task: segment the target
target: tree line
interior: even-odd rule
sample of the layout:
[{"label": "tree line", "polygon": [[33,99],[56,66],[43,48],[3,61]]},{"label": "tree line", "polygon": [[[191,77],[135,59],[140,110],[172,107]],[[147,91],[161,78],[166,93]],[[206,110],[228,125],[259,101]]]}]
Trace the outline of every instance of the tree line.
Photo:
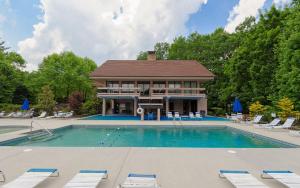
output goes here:
[{"label": "tree line", "polygon": [[[262,104],[272,106],[280,99],[286,97],[293,101],[296,110],[300,110],[300,0],[294,0],[289,6],[282,8],[272,7],[268,10],[261,12],[258,21],[253,17],[248,18],[236,28],[235,33],[228,33],[222,28],[217,28],[213,33],[207,34],[192,33],[188,36],[179,36],[170,43],[162,42],[157,43],[154,47],[158,59],[183,60],[196,60],[204,65],[216,75],[215,79],[203,85],[207,88],[209,110],[223,114],[230,111],[230,105],[236,96],[240,99],[246,112],[250,104],[258,101]],[[88,74],[97,68],[95,62],[88,58],[80,57],[71,52],[55,53],[44,58],[36,71],[30,72],[24,71],[26,63],[20,54],[7,50],[4,42],[0,42],[0,109],[2,104],[21,104],[24,98],[28,98],[32,104],[38,103],[40,92],[53,93],[53,99],[58,103],[65,103],[69,101],[77,101],[86,102],[85,109],[93,109],[95,98],[95,92]],[[147,59],[147,52],[140,52],[136,59]]]},{"label": "tree line", "polygon": [[83,58],[78,56],[71,52],[65,52],[58,54],[54,53],[44,58],[41,64],[39,65],[38,70],[30,72],[24,70],[26,63],[22,56],[15,52],[11,52],[5,47],[5,43],[1,41],[0,46],[0,110],[9,111],[18,109],[20,104],[21,104],[25,98],[29,99],[31,104],[38,104],[37,108],[42,107],[43,110],[52,111],[54,108],[47,108],[44,103],[49,104],[48,106],[53,107],[58,104],[70,103],[68,101],[74,101],[73,98],[80,97],[79,102],[82,103],[87,101],[86,107],[87,109],[95,104],[88,100],[98,101],[94,100],[95,96],[95,92],[90,79],[89,74],[98,67],[95,62],[87,57]]},{"label": "tree line", "polygon": [[[274,106],[277,101],[284,97],[287,97],[294,102],[296,110],[300,110],[300,0],[294,0],[289,6],[282,8],[277,8],[273,6],[268,10],[261,12],[258,21],[253,17],[248,18],[236,28],[235,32],[231,34],[226,32],[223,28],[219,28],[210,34],[205,34],[193,33],[186,37],[182,36],[177,37],[171,43],[161,42],[156,44],[154,48],[157,52],[157,58],[173,60],[179,59],[188,60],[196,60],[204,65],[217,76],[214,80],[205,84],[208,95],[208,105],[210,110],[220,111],[220,113],[230,112],[231,108],[230,105],[236,96],[240,99],[246,112],[250,104],[258,101],[265,105]],[[138,54],[137,59],[146,59],[146,52],[143,51]]]}]

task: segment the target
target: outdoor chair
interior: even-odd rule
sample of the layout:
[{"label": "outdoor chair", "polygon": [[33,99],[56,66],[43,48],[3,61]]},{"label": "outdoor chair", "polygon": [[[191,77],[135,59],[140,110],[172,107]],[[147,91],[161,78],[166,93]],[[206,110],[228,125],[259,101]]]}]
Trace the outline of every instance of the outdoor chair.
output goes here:
[{"label": "outdoor chair", "polygon": [[52,169],[36,168],[32,168],[25,172],[25,173],[9,183],[2,186],[4,188],[18,188],[16,187],[25,188],[32,188],[36,186],[51,176],[59,176],[59,173],[57,169]]},{"label": "outdoor chair", "polygon": [[129,174],[124,183],[119,185],[119,188],[154,188],[159,188],[159,186],[157,182],[156,175],[154,174],[149,175],[147,174]]},{"label": "outdoor chair", "polygon": [[107,170],[81,170],[63,187],[68,188],[76,188],[81,187],[96,188],[100,183],[103,179],[107,179],[108,177]]},{"label": "outdoor chair", "polygon": [[220,170],[219,175],[221,178],[225,178],[232,184],[236,187],[239,188],[245,187],[258,188],[265,188],[269,186],[267,186],[258,180],[247,171],[233,170]]}]

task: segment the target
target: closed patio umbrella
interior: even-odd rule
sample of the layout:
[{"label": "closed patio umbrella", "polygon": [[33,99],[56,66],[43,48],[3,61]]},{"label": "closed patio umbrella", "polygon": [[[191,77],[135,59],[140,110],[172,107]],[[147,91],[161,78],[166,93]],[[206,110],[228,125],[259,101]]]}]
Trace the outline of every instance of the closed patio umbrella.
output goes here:
[{"label": "closed patio umbrella", "polygon": [[21,110],[29,110],[29,100],[27,99],[26,98],[23,102],[22,107],[21,105]]},{"label": "closed patio umbrella", "polygon": [[235,100],[233,104],[233,112],[237,113],[241,113],[242,111],[242,106],[238,98],[235,98]]}]

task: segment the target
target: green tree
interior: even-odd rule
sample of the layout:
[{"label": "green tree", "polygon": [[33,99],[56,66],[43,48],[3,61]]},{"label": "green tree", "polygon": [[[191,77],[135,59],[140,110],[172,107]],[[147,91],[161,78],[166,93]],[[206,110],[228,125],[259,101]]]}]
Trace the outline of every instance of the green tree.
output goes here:
[{"label": "green tree", "polygon": [[21,84],[23,76],[22,69],[25,65],[25,62],[23,58],[18,54],[14,52],[8,52],[6,47],[4,46],[4,42],[0,42],[0,103],[11,103],[12,101],[13,94],[17,86]]},{"label": "green tree", "polygon": [[29,91],[25,85],[21,85],[17,86],[13,94],[12,103],[15,104],[22,104],[24,100],[24,99],[28,98],[26,99],[30,98],[30,94]]},{"label": "green tree", "polygon": [[[164,60],[168,59],[168,55],[170,46],[169,43],[165,42],[158,42],[160,43],[156,43],[154,47],[154,51],[156,52],[156,59],[159,60]],[[139,53],[137,57],[137,60],[147,60],[148,52],[144,51],[142,51],[140,52]]]},{"label": "green tree", "polygon": [[78,91],[82,93],[84,98],[88,98],[92,91],[92,84],[89,78],[89,74],[96,68],[96,64],[91,60],[87,58],[82,58],[77,56],[71,52],[64,52],[60,54],[53,54],[44,58],[43,62],[41,63],[37,72],[33,73],[33,79],[35,83],[33,87],[38,88],[44,85],[49,85],[53,92],[56,100],[65,102],[70,94],[75,91]]},{"label": "green tree", "polygon": [[138,54],[137,59],[138,60],[147,60],[147,52],[142,51]]},{"label": "green tree", "polygon": [[284,21],[284,25],[281,29],[280,41],[276,53],[278,55],[279,63],[279,67],[276,71],[276,82],[273,84],[277,91],[271,96],[275,100],[286,96],[295,101],[295,108],[300,111],[300,5],[299,1],[294,1],[294,6],[286,10],[287,14],[288,13],[286,21]]},{"label": "green tree", "polygon": [[51,89],[47,84],[46,86],[42,87],[41,92],[38,96],[38,108],[40,108],[42,110],[47,112],[48,113],[52,113],[56,103],[54,99],[54,95]]},{"label": "green tree", "polygon": [[259,23],[255,24],[253,19],[246,20],[237,30],[236,37],[238,38],[239,46],[234,52],[229,62],[225,67],[225,73],[230,80],[231,88],[230,92],[239,97],[242,102],[247,106],[252,102],[259,101],[265,104],[269,104],[268,96],[274,93],[274,89],[272,83],[274,79],[276,70],[279,64],[277,57],[274,53],[276,47],[279,41],[279,36],[282,26],[282,21],[285,17],[285,14],[273,6],[270,10],[260,15]]},{"label": "green tree", "polygon": [[156,53],[156,58],[159,60],[164,60],[168,59],[168,54],[170,46],[169,43],[165,42],[159,42],[161,43],[156,43],[154,47],[154,49]]},{"label": "green tree", "polygon": [[209,70],[213,72],[216,76],[214,80],[203,85],[207,89],[208,97],[208,108],[217,107],[221,107],[225,109],[229,100],[227,97],[231,95],[224,89],[228,87],[228,79],[224,73],[224,68],[236,47],[236,43],[232,34],[227,33],[222,29],[220,28],[211,34],[205,35],[201,35],[197,33],[193,33],[186,38],[181,36],[175,39],[171,45],[169,51],[169,59],[196,60],[206,66]]}]

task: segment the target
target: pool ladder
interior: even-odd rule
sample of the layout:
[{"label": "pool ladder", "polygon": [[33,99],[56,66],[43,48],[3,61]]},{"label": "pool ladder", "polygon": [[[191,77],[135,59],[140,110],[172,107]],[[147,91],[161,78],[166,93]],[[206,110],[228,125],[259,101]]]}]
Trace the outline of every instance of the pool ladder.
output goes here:
[{"label": "pool ladder", "polygon": [[42,129],[43,130],[49,134],[47,135],[53,136],[54,134],[48,129],[44,127],[39,123],[35,121],[32,120],[31,122],[31,126],[29,127],[31,127],[31,131],[30,132],[34,131],[33,130],[33,125],[34,123],[40,126]]}]

